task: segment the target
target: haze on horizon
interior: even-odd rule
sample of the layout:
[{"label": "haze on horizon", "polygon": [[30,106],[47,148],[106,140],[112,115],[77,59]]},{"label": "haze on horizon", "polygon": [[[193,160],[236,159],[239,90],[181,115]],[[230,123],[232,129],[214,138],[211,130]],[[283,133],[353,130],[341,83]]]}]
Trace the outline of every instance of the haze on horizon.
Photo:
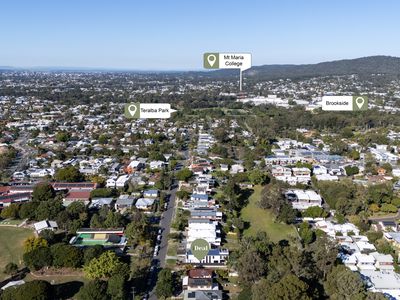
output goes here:
[{"label": "haze on horizon", "polygon": [[38,2],[23,0],[12,1],[8,0],[0,5],[0,24],[2,40],[0,51],[0,66],[89,68],[145,70],[202,70],[202,53],[212,51],[226,51],[249,52],[253,54],[253,65],[274,64],[304,64],[377,55],[400,56],[400,43],[396,37],[400,22],[397,15],[400,8],[400,2],[391,0],[380,3],[372,0],[336,1],[321,1],[313,0],[300,2],[295,0],[273,1],[251,1],[247,3],[224,0],[216,2],[209,0],[196,3],[175,1],[151,1],[136,3],[126,0],[116,2],[87,0],[83,2],[76,0],[65,2],[45,0]]}]

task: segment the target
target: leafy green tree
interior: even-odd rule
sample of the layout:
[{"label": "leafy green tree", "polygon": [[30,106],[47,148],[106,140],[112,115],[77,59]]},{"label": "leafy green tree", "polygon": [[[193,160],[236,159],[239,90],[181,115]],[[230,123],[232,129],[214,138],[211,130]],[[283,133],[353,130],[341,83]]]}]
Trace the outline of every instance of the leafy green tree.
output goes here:
[{"label": "leafy green tree", "polygon": [[11,262],[7,264],[4,269],[3,273],[9,275],[15,275],[17,273],[18,269],[18,265],[12,262]]},{"label": "leafy green tree", "polygon": [[397,212],[398,209],[397,208],[395,205],[386,203],[383,203],[381,206],[380,210],[384,212],[393,213]]},{"label": "leafy green tree", "polygon": [[24,242],[23,246],[24,250],[24,253],[26,253],[34,250],[40,247],[47,247],[48,245],[47,241],[44,238],[40,237],[35,237],[34,236],[27,238]]},{"label": "leafy green tree", "polygon": [[277,216],[277,220],[283,222],[284,222],[287,224],[291,224],[295,222],[297,214],[297,210],[293,209],[291,205],[287,203],[283,203],[280,208],[279,212]]},{"label": "leafy green tree", "polygon": [[356,150],[354,149],[349,152],[349,157],[354,160],[359,160],[360,158],[360,153]]},{"label": "leafy green tree", "polygon": [[193,172],[187,168],[184,168],[182,169],[176,173],[176,177],[178,180],[187,182],[193,175]]},{"label": "leafy green tree", "polygon": [[166,268],[161,270],[158,276],[155,292],[158,298],[164,299],[172,296],[174,286],[173,285],[173,279],[172,274],[170,269]]},{"label": "leafy green tree", "polygon": [[74,201],[76,202],[71,203],[66,209],[71,219],[79,218],[79,217],[81,214],[86,212],[86,209],[85,204],[79,201]]},{"label": "leafy green tree", "polygon": [[112,197],[117,195],[117,191],[115,189],[105,188],[99,188],[91,191],[91,196],[92,198],[101,197]]},{"label": "leafy green tree", "polygon": [[127,295],[126,277],[125,274],[115,274],[109,278],[108,283],[107,292],[109,296],[110,296],[112,300],[123,300],[128,298]]},{"label": "leafy green tree", "polygon": [[337,246],[334,242],[330,240],[324,235],[323,236],[319,236],[313,244],[311,244],[312,255],[315,262],[315,264],[319,271],[319,276],[321,276],[323,280],[327,277],[326,276],[331,270],[334,265],[337,258],[338,252]]},{"label": "leafy green tree", "polygon": [[55,193],[54,189],[51,184],[47,182],[42,182],[44,183],[39,183],[36,185],[35,186],[32,193],[32,200],[35,201],[44,201],[53,200],[56,194]]},{"label": "leafy green tree", "polygon": [[269,178],[268,178],[267,174],[262,171],[258,169],[251,170],[253,171],[248,172],[248,176],[251,183],[254,184],[258,185],[259,184],[263,184],[267,183]]},{"label": "leafy green tree", "polygon": [[306,210],[302,212],[302,216],[304,217],[317,218],[323,217],[323,218],[327,217],[328,213],[321,207],[317,206],[312,206],[306,209]]},{"label": "leafy green tree", "polygon": [[59,243],[51,246],[50,248],[53,259],[53,265],[57,267],[66,267],[77,268],[81,266],[83,257],[81,249],[78,248],[73,246],[61,243]]},{"label": "leafy green tree", "polygon": [[299,234],[303,242],[303,243],[307,245],[311,243],[315,240],[315,234],[308,223],[304,222],[300,225],[299,230]]},{"label": "leafy green tree", "polygon": [[91,279],[110,278],[114,273],[120,266],[122,264],[114,252],[110,251],[103,252],[98,258],[93,258],[88,264],[84,266],[84,272],[87,277]]},{"label": "leafy green tree", "polygon": [[327,293],[331,299],[364,299],[364,293],[365,289],[362,281],[359,275],[351,271],[342,265],[338,265],[332,269],[332,271],[328,273],[324,286]]},{"label": "leafy green tree", "polygon": [[253,285],[251,291],[252,296],[251,299],[254,300],[265,300],[267,296],[267,292],[265,291],[269,291],[271,288],[271,282],[270,282],[265,278],[261,278],[261,280],[260,280]]},{"label": "leafy green tree", "polygon": [[40,203],[36,209],[35,214],[35,219],[38,220],[55,220],[58,215],[64,208],[61,200],[52,200],[48,201],[44,201],[40,202]]},{"label": "leafy green tree", "polygon": [[51,284],[46,281],[42,280],[34,280],[14,288],[9,288],[4,291],[1,296],[1,300],[48,300],[53,299],[53,290]]},{"label": "leafy green tree", "polygon": [[79,171],[76,167],[72,166],[67,166],[69,167],[62,168],[57,170],[54,177],[57,181],[70,182],[80,182],[84,180],[84,177]]},{"label": "leafy green tree", "polygon": [[119,213],[110,211],[107,215],[107,216],[104,222],[104,226],[107,228],[115,228],[122,227],[126,224],[125,223],[123,216]]},{"label": "leafy green tree", "polygon": [[0,213],[1,218],[6,219],[14,219],[18,218],[19,214],[19,206],[17,203],[13,203],[8,206],[4,207],[1,211],[1,215]]},{"label": "leafy green tree", "polygon": [[34,219],[35,217],[36,210],[38,206],[40,203],[35,201],[32,201],[24,203],[20,206],[19,214],[19,217],[22,219]]},{"label": "leafy green tree", "polygon": [[355,175],[359,173],[359,168],[356,166],[346,166],[345,168],[346,174],[347,176],[351,176]]},{"label": "leafy green tree", "polygon": [[125,231],[125,234],[128,239],[129,243],[133,245],[137,245],[139,242],[144,240],[146,236],[148,223],[146,217],[141,212],[137,212],[132,214],[132,219],[131,223],[128,224]]},{"label": "leafy green tree", "polygon": [[53,243],[55,240],[55,234],[53,230],[47,229],[45,229],[40,232],[39,236],[45,239],[49,245]]},{"label": "leafy green tree", "polygon": [[106,300],[108,299],[107,292],[107,283],[103,281],[99,280],[95,280],[89,282],[83,286],[81,288],[79,292],[76,296],[78,300]]},{"label": "leafy green tree", "polygon": [[101,245],[93,245],[95,246],[88,247],[84,249],[84,253],[83,260],[85,265],[89,263],[92,259],[97,258],[105,251]]},{"label": "leafy green tree", "polygon": [[267,295],[268,300],[282,299],[291,300],[289,299],[303,300],[307,300],[311,299],[307,293],[309,286],[303,281],[297,277],[291,274],[287,275],[278,282],[272,285]]},{"label": "leafy green tree", "polygon": [[25,265],[35,270],[38,270],[46,266],[51,266],[52,262],[52,258],[50,250],[48,247],[40,247],[26,253],[24,253],[23,258]]},{"label": "leafy green tree", "polygon": [[70,137],[68,133],[63,131],[56,133],[56,140],[59,142],[66,142],[68,141]]},{"label": "leafy green tree", "polygon": [[238,267],[240,278],[244,284],[252,284],[261,278],[265,271],[264,263],[260,255],[253,249],[249,249],[243,252],[239,258],[238,263]]},{"label": "leafy green tree", "polygon": [[271,209],[274,211],[278,211],[280,207],[284,201],[282,191],[279,185],[271,183],[264,188],[262,192],[262,196],[260,201],[259,204],[260,207],[266,209]]}]

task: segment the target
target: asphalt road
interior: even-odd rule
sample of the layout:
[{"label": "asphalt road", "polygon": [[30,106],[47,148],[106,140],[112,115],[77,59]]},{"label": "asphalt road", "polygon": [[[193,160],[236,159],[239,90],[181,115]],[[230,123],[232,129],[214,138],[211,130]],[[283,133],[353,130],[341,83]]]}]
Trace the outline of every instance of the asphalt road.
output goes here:
[{"label": "asphalt road", "polygon": [[[155,266],[154,270],[150,272],[149,276],[150,280],[148,287],[150,292],[149,293],[149,300],[157,300],[155,293],[155,287],[158,273],[161,269],[165,267],[167,253],[168,243],[168,236],[170,232],[171,225],[175,210],[176,194],[178,187],[178,182],[174,179],[173,184],[174,188],[170,190],[169,195],[169,199],[167,209],[163,213],[158,227],[162,228],[162,236],[161,241],[159,244],[159,250],[157,256],[153,258],[152,266]],[[185,151],[181,153],[185,156],[185,160],[183,161],[178,162],[183,165],[187,163],[189,156],[189,151]]]}]

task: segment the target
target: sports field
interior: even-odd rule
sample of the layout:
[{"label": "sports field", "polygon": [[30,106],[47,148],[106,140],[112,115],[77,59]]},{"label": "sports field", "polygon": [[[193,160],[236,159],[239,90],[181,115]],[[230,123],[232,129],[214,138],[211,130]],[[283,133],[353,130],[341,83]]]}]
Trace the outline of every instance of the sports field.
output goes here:
[{"label": "sports field", "polygon": [[29,229],[23,228],[3,226],[0,226],[0,279],[7,277],[3,272],[5,265],[10,262],[13,262],[21,266],[22,264],[23,244],[24,240],[33,235],[33,231]]}]

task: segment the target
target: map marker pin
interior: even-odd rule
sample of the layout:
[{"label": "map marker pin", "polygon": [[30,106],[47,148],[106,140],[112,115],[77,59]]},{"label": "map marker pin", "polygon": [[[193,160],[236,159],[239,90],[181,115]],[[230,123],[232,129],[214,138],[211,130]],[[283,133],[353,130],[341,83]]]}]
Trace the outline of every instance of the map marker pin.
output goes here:
[{"label": "map marker pin", "polygon": [[357,98],[356,99],[356,104],[360,110],[362,108],[365,102],[365,99],[363,97],[359,97]]},{"label": "map marker pin", "polygon": [[134,104],[132,104],[128,106],[128,110],[131,116],[134,117],[135,114],[137,110],[137,106]]},{"label": "map marker pin", "polygon": [[213,54],[211,54],[207,56],[207,60],[210,66],[213,67],[214,63],[215,65],[216,60],[216,56]]},{"label": "map marker pin", "polygon": [[210,245],[206,240],[202,239],[195,239],[191,244],[191,248],[190,248],[193,255],[201,262],[201,260],[205,258],[205,257],[208,253],[210,249]]}]

